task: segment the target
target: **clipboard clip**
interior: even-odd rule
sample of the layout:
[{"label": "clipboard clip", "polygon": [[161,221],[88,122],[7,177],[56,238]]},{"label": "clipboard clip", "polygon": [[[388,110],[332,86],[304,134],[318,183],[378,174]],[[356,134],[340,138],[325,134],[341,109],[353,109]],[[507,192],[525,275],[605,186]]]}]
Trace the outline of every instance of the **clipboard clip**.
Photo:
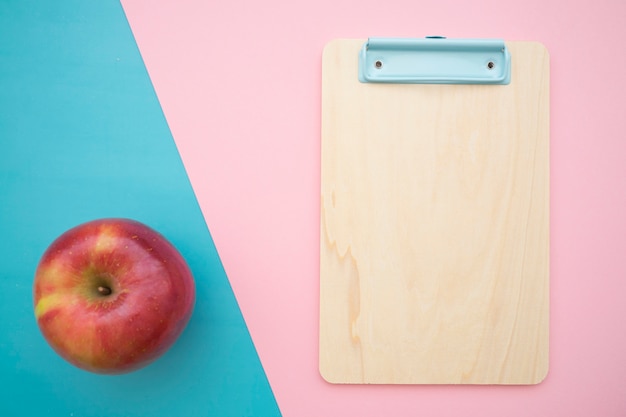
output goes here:
[{"label": "clipboard clip", "polygon": [[503,39],[449,39],[437,36],[424,38],[369,38],[361,49],[359,57],[359,81],[363,83],[401,83],[424,84],[488,84],[505,85],[510,83],[511,73],[510,54]]}]

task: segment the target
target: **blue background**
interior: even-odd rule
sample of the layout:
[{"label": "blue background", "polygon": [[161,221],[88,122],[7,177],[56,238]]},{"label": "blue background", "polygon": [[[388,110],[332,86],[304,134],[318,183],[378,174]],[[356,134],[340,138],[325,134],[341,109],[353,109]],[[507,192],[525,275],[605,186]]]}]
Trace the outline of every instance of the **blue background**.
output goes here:
[{"label": "blue background", "polygon": [[[46,1],[1,0],[0,5],[0,313],[0,416],[272,416],[280,413],[201,212],[119,1]],[[101,376],[82,371],[66,363],[49,348],[37,328],[32,309],[32,281],[39,258],[48,245],[64,231],[80,223],[100,217],[129,217],[145,223],[164,234],[185,256],[196,278],[197,300],[193,317],[179,340],[162,358],[140,371],[120,376]]]}]

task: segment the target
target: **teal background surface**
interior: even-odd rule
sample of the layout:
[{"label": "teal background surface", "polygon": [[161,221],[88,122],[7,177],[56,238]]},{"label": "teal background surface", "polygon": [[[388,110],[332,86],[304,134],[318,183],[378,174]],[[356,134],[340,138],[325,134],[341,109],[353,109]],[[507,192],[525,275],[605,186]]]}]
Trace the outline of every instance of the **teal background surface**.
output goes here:
[{"label": "teal background surface", "polygon": [[[0,416],[272,416],[280,413],[222,265],[122,9],[118,1],[73,1],[1,0],[0,9]],[[32,309],[32,281],[39,258],[48,245],[64,231],[80,223],[100,217],[129,217],[145,223],[164,234],[183,253],[195,276],[198,298],[192,319],[179,340],[162,358],[140,371],[120,376],[101,376],[82,371],[66,363],[49,348],[37,328]]]}]

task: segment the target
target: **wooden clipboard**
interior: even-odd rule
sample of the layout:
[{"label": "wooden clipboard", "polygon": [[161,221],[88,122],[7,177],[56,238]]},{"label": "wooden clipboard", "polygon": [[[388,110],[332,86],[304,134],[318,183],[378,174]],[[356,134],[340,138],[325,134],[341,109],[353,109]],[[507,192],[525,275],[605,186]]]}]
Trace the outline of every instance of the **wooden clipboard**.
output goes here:
[{"label": "wooden clipboard", "polygon": [[320,295],[320,373],[328,382],[386,384],[534,384],[543,381],[548,371],[549,325],[549,56],[540,43],[431,39],[332,40],[323,52],[322,103]]}]

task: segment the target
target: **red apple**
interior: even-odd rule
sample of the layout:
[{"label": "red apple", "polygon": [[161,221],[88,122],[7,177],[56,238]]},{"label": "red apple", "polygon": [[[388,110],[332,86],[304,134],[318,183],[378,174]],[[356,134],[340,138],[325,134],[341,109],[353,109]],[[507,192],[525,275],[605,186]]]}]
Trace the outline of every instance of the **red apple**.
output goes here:
[{"label": "red apple", "polygon": [[147,365],[168,350],[184,329],[192,313],[195,300],[195,287],[192,274],[183,257],[161,234],[141,223],[127,219],[101,219],[82,224],[65,232],[52,243],[44,253],[37,268],[34,283],[34,303],[37,322],[46,340],[60,356],[80,368],[96,373],[115,374],[129,372]]}]

